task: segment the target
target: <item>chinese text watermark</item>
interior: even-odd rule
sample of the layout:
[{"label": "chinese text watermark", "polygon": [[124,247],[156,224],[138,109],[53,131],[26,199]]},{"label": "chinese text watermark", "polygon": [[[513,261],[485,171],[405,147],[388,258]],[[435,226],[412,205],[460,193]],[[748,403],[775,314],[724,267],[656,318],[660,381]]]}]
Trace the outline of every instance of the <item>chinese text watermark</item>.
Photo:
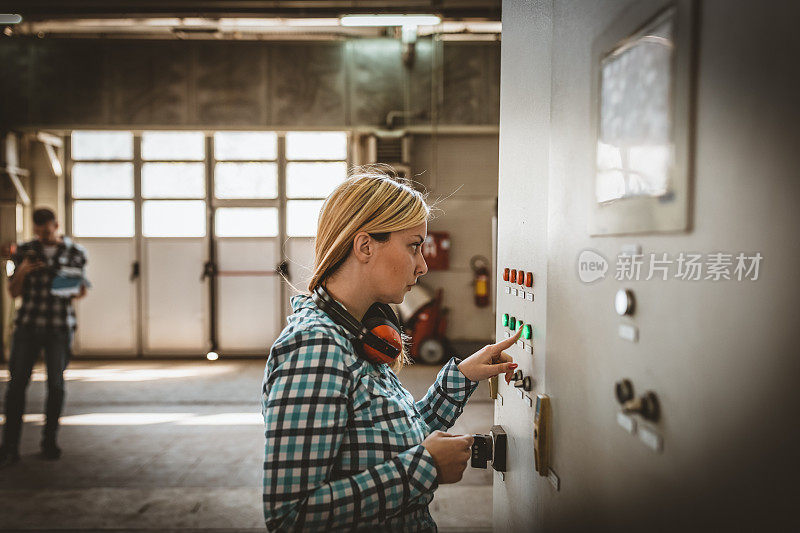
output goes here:
[{"label": "chinese text watermark", "polygon": [[[619,281],[647,281],[655,279],[663,281],[674,279],[684,281],[719,280],[752,281],[758,280],[760,268],[763,258],[760,252],[739,252],[731,253],[721,252],[705,253],[681,252],[676,255],[665,253],[634,254],[622,253],[617,256],[613,270],[615,279]],[[589,283],[605,278],[610,268],[609,263],[602,255],[593,250],[583,250],[578,256],[578,275],[582,282]]]}]

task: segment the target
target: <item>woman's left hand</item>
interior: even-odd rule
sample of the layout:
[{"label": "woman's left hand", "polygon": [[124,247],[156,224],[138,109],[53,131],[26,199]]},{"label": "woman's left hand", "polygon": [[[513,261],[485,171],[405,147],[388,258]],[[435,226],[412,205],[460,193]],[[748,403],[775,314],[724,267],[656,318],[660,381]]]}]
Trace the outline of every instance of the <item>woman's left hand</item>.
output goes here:
[{"label": "woman's left hand", "polygon": [[518,365],[513,363],[513,358],[502,351],[514,345],[520,337],[523,328],[520,328],[515,335],[498,343],[488,345],[467,358],[458,365],[459,369],[466,378],[472,381],[480,381],[500,374],[505,373],[506,383],[510,380],[514,370]]}]

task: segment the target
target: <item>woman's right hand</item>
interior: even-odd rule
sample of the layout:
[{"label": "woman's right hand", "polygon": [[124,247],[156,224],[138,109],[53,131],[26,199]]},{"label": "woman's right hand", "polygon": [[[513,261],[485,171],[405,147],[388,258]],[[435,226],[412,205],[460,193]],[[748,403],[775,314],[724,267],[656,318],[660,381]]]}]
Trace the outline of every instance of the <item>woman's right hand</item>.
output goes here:
[{"label": "woman's right hand", "polygon": [[438,430],[431,433],[422,443],[433,458],[437,468],[437,479],[440,484],[454,483],[460,481],[471,455],[471,448],[474,438],[469,435],[452,435]]}]

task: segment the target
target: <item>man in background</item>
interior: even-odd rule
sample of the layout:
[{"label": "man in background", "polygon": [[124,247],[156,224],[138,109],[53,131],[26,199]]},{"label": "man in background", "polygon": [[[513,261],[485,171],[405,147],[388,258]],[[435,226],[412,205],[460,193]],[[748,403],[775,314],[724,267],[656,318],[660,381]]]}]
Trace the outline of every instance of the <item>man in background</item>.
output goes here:
[{"label": "man in background", "polygon": [[62,271],[83,272],[86,262],[86,251],[66,237],[58,235],[58,224],[54,213],[51,209],[41,208],[34,211],[33,218],[35,239],[20,245],[12,257],[15,269],[10,279],[9,291],[13,299],[22,296],[22,302],[17,312],[12,338],[9,364],[10,376],[5,401],[5,423],[0,451],[0,468],[20,461],[19,450],[26,391],[35,362],[43,350],[47,372],[46,422],[43,430],[41,449],[43,456],[49,459],[58,459],[62,454],[55,438],[63,405],[65,388],[63,374],[69,360],[76,321],[72,300],[86,295],[86,285],[81,280],[69,295],[63,289],[53,295],[53,279],[64,279],[61,275]]}]

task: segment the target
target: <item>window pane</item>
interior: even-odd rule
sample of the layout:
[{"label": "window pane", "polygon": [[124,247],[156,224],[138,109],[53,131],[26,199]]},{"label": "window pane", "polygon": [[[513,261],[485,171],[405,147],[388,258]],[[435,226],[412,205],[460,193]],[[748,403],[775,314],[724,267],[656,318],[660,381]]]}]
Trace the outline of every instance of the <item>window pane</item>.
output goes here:
[{"label": "window pane", "polygon": [[274,237],[278,235],[278,212],[276,208],[218,208],[215,214],[215,229],[217,237]]},{"label": "window pane", "polygon": [[215,196],[222,199],[261,198],[277,198],[277,166],[273,163],[216,163],[215,168]]},{"label": "window pane", "polygon": [[334,162],[332,163],[287,163],[287,196],[291,198],[323,198],[328,196],[338,184],[345,180],[347,170],[345,162]]},{"label": "window pane", "polygon": [[316,236],[317,224],[320,210],[323,204],[323,200],[316,200],[302,201],[295,200],[287,202],[287,235],[291,237]]},{"label": "window pane", "polygon": [[277,135],[273,132],[215,132],[214,137],[214,144],[215,158],[219,160],[273,160],[277,158]]},{"label": "window pane", "polygon": [[74,163],[72,170],[72,194],[74,198],[132,198],[134,193],[133,180],[133,163]]},{"label": "window pane", "polygon": [[146,160],[200,160],[204,159],[205,148],[204,143],[204,134],[200,132],[144,132],[142,136],[142,158]]},{"label": "window pane", "polygon": [[131,132],[113,131],[74,131],[71,136],[71,148],[72,158],[76,160],[86,159],[113,160],[133,159],[133,136]]},{"label": "window pane", "polygon": [[294,160],[345,160],[347,156],[347,136],[345,132],[288,132],[286,136],[286,147],[287,159]]},{"label": "window pane", "polygon": [[204,201],[151,201],[143,202],[143,234],[147,237],[202,237],[206,235],[206,210]]},{"label": "window pane", "polygon": [[205,172],[203,163],[145,163],[142,167],[142,195],[146,198],[205,198]]},{"label": "window pane", "polygon": [[135,221],[134,214],[134,201],[74,201],[73,206],[73,236],[78,237],[133,237]]}]

